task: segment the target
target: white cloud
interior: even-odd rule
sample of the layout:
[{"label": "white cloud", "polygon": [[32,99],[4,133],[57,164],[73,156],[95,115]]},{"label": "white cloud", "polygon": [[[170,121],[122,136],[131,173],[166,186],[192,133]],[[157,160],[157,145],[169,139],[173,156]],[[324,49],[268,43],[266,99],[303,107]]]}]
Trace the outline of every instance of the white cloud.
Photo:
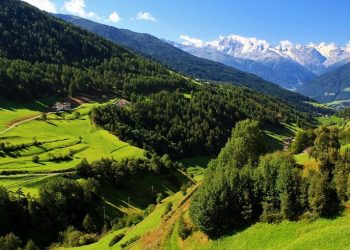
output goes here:
[{"label": "white cloud", "polygon": [[55,4],[49,0],[22,0],[42,10],[53,13],[57,13],[57,10]]},{"label": "white cloud", "polygon": [[64,2],[64,6],[63,9],[73,14],[77,15],[81,17],[96,18],[98,18],[98,16],[96,13],[92,12],[88,12],[85,10],[86,4],[85,5],[85,0],[72,0]]},{"label": "white cloud", "polygon": [[151,21],[156,21],[158,20],[154,17],[153,17],[151,13],[147,12],[140,12],[136,15],[136,19],[138,20]]},{"label": "white cloud", "polygon": [[107,21],[111,22],[116,23],[122,20],[121,19],[121,18],[119,14],[115,11],[112,13],[111,13]]},{"label": "white cloud", "polygon": [[183,39],[182,43],[183,45],[187,45],[187,46],[191,45],[196,47],[200,47],[204,46],[205,43],[200,39],[190,37],[186,35],[181,35],[180,38],[182,41]]}]

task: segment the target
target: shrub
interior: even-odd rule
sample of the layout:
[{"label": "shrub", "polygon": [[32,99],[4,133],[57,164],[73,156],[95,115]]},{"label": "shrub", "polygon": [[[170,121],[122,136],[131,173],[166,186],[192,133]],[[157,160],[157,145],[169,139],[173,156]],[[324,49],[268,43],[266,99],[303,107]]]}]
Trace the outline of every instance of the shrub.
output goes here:
[{"label": "shrub", "polygon": [[274,208],[272,204],[265,202],[262,203],[263,209],[263,211],[260,217],[261,221],[268,223],[274,223],[278,222],[282,220],[282,216],[280,212]]},{"label": "shrub", "polygon": [[178,224],[178,232],[180,237],[184,240],[192,233],[192,227],[184,220],[183,215],[182,213],[180,216],[180,218]]},{"label": "shrub", "polygon": [[154,211],[155,205],[154,204],[150,204],[145,210],[144,215],[144,217],[148,216],[151,212],[152,214],[153,209]]},{"label": "shrub", "polygon": [[164,213],[163,211],[162,217],[164,217],[166,215],[172,210],[173,204],[172,202],[168,202],[167,204],[166,202]]},{"label": "shrub", "polygon": [[32,156],[32,161],[35,163],[39,163],[40,159],[41,158],[37,155],[33,155],[35,156]]},{"label": "shrub", "polygon": [[121,248],[125,248],[132,244],[133,243],[140,239],[140,236],[136,236],[132,238],[119,246],[121,246]]},{"label": "shrub", "polygon": [[124,233],[120,233],[120,234],[115,235],[112,239],[109,244],[109,247],[112,247],[113,246],[121,240],[125,235]]},{"label": "shrub", "polygon": [[10,250],[14,249],[20,249],[22,242],[19,237],[12,233],[8,234],[6,236],[0,237],[0,249],[6,249]]},{"label": "shrub", "polygon": [[72,226],[69,226],[64,232],[60,233],[60,234],[62,238],[62,245],[65,247],[74,247],[79,246],[79,240],[83,233],[77,230]]},{"label": "shrub", "polygon": [[84,229],[88,232],[96,232],[97,228],[93,219],[89,214],[87,214],[84,219],[82,224]]},{"label": "shrub", "polygon": [[89,234],[82,234],[84,235],[80,236],[79,241],[79,246],[82,246],[94,243],[98,241],[98,237],[97,234],[93,233]]},{"label": "shrub", "polygon": [[164,195],[161,193],[157,193],[156,198],[156,203],[160,203],[164,198]]},{"label": "shrub", "polygon": [[65,247],[75,247],[90,244],[98,241],[98,236],[95,234],[85,234],[76,229],[72,226],[69,226],[66,230],[66,231],[60,233],[60,235],[62,239],[62,245]]},{"label": "shrub", "polygon": [[25,250],[39,250],[39,247],[36,246],[33,240],[29,240],[26,245],[24,249]]},{"label": "shrub", "polygon": [[46,113],[42,113],[41,118],[44,122],[45,121],[47,120],[47,114]]}]

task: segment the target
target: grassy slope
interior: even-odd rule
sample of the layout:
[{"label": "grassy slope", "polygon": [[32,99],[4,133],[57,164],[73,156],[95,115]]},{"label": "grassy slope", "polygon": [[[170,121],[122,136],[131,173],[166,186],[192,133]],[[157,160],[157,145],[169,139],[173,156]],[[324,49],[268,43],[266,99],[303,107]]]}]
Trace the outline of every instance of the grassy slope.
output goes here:
[{"label": "grassy slope", "polygon": [[[29,193],[33,196],[37,195],[39,187],[44,183],[58,175],[49,173],[55,171],[65,171],[73,168],[80,162],[82,158],[86,158],[90,161],[98,160],[103,157],[112,157],[115,159],[144,157],[143,150],[132,146],[120,140],[106,131],[98,128],[91,123],[88,115],[92,108],[97,105],[104,105],[97,103],[86,103],[79,107],[71,114],[65,114],[65,120],[55,115],[49,115],[47,121],[35,120],[19,125],[12,130],[4,134],[0,134],[0,141],[7,142],[14,145],[23,143],[29,145],[24,149],[15,151],[12,156],[0,157],[0,171],[28,171],[28,174],[24,174],[12,176],[0,176],[0,184],[13,191],[17,191],[20,187],[25,194]],[[2,131],[10,123],[21,118],[39,114],[43,111],[47,109],[47,104],[53,103],[54,99],[49,99],[42,102],[35,102],[23,105],[3,101],[0,105],[0,130]],[[48,161],[49,154],[55,155],[68,153],[71,149],[74,153],[72,161],[63,161],[55,163]],[[32,155],[37,155],[41,158],[38,164],[32,162]],[[36,146],[32,145],[34,135],[41,145]],[[74,112],[78,111],[81,115],[80,119],[75,119]],[[118,199],[114,197],[114,202],[109,202],[114,206]],[[79,137],[83,137],[80,143]]]},{"label": "grassy slope", "polygon": [[57,174],[53,175],[34,175],[27,174],[23,175],[3,176],[0,176],[0,185],[4,186],[8,189],[12,191],[16,191],[21,188],[22,192],[25,194],[30,193],[32,197],[33,196],[37,196],[38,195],[39,187],[49,180],[58,176]]},{"label": "grassy slope", "polygon": [[23,104],[10,102],[6,101],[1,101],[0,104],[0,131],[4,130],[11,121],[13,121],[19,118],[28,117],[39,114],[47,109],[47,106],[51,104],[55,101],[55,98],[49,98],[51,99],[46,99],[41,101],[37,101],[30,103]]},{"label": "grassy slope", "polygon": [[343,123],[344,121],[344,119],[333,115],[334,116],[324,117],[326,116],[318,117],[318,121],[323,125],[339,125]]},{"label": "grassy slope", "polygon": [[179,187],[183,184],[188,183],[189,180],[182,172],[173,172],[180,185],[176,186],[168,180],[166,176],[162,175],[147,174],[142,176],[129,179],[123,188],[116,188],[110,184],[106,184],[102,185],[102,195],[106,205],[106,212],[113,218],[121,213],[138,213],[147,208],[148,205],[155,202],[156,193],[162,193],[166,196],[171,196],[179,191]]},{"label": "grassy slope", "polygon": [[[38,141],[44,144],[37,146],[29,146],[25,149],[14,152],[14,157],[10,157],[0,158],[0,170],[25,170],[31,172],[59,171],[74,168],[75,165],[80,162],[82,158],[86,158],[90,161],[98,160],[103,157],[112,157],[116,159],[139,157],[143,157],[143,150],[139,149],[117,139],[117,138],[106,131],[98,128],[92,124],[87,114],[88,110],[92,108],[93,104],[86,104],[77,110],[83,115],[78,119],[73,119],[73,115],[66,115],[66,120],[60,119],[54,115],[50,115],[47,121],[36,120],[23,124],[0,136],[0,140],[13,144],[28,143],[30,144],[35,136]],[[67,154],[71,149],[74,153],[73,161],[55,163],[49,161],[49,154]],[[32,155],[38,155],[40,158],[40,164],[32,163]],[[79,137],[83,140],[80,142]]]},{"label": "grassy slope", "polygon": [[[175,205],[180,202],[183,195],[179,192],[163,200],[161,204],[158,204],[152,213],[148,216],[141,222],[135,226],[128,229],[120,230],[113,231],[109,233],[98,242],[93,244],[81,247],[73,248],[61,248],[64,249],[88,250],[107,249],[115,249],[117,250],[122,249],[120,245],[137,236],[141,236],[155,229],[160,225],[161,225],[163,220],[162,216],[164,212],[165,208],[167,202],[171,202]],[[108,245],[112,238],[116,235],[122,232],[123,230],[126,235],[118,243],[111,248]],[[139,242],[135,242],[132,247],[134,249],[140,249]]]},{"label": "grassy slope", "polygon": [[193,177],[196,181],[200,181],[203,177],[204,176],[205,170],[209,162],[212,158],[213,157],[203,156],[197,156],[199,157],[185,158],[180,161],[184,164],[185,168],[186,166],[187,172],[188,174],[193,176]]},{"label": "grassy slope", "polygon": [[350,244],[350,216],[348,215],[333,220],[321,219],[314,222],[299,222],[295,223],[291,222],[285,222],[275,225],[259,223],[242,232],[236,234],[232,236],[228,236],[211,243],[209,249],[228,249],[234,246],[237,249],[311,249],[347,249]]},{"label": "grassy slope", "polygon": [[[293,222],[289,222],[285,221],[278,224],[274,224],[258,223],[242,231],[214,240],[208,239],[206,235],[198,231],[193,232],[185,241],[180,239],[177,229],[177,223],[173,228],[167,239],[164,249],[174,250],[179,249],[193,250],[200,249],[204,250],[249,249],[273,249],[277,250],[284,249],[293,249],[297,250],[302,249],[349,249],[350,243],[350,215],[348,211],[347,214],[334,219],[321,219],[311,222],[307,221]],[[186,218],[188,212],[184,210]]]}]

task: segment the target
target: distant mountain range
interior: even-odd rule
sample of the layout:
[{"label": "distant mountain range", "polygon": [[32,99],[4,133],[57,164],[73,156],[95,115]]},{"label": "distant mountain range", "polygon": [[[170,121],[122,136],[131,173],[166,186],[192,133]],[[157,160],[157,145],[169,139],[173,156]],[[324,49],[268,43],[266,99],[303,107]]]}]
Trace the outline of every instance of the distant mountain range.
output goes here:
[{"label": "distant mountain range", "polygon": [[79,17],[68,15],[56,14],[55,16],[101,36],[113,42],[124,46],[136,52],[160,63],[175,71],[204,80],[232,83],[250,88],[262,93],[268,94],[284,100],[304,110],[311,108],[305,103],[311,100],[297,93],[283,89],[294,90],[321,102],[332,101],[345,97],[349,93],[341,93],[342,89],[334,95],[324,91],[324,85],[330,84],[322,82],[322,78],[318,78],[319,75],[334,71],[340,68],[350,61],[350,47],[342,48],[333,44],[305,45],[294,45],[286,41],[282,42],[277,46],[272,46],[266,41],[253,38],[246,38],[237,36],[221,37],[218,41],[206,42],[188,39],[181,44],[163,40],[148,34],[135,32],[98,23]]},{"label": "distant mountain range", "polygon": [[[213,61],[194,56],[168,43],[149,34],[139,33],[124,29],[120,29],[106,25],[100,24],[89,20],[74,16],[68,15],[56,14],[55,16],[74,24],[116,43],[124,46],[138,53],[148,57],[165,65],[171,69],[190,76],[204,80],[232,83],[250,88],[262,93],[268,94],[286,101],[303,110],[311,108],[307,103],[310,99],[299,94],[284,89],[279,86],[254,75],[237,70],[237,66],[232,67]],[[262,65],[251,60],[251,64]],[[261,66],[261,71],[265,70],[265,66]],[[296,62],[294,67],[301,67]],[[242,60],[242,64],[247,63],[246,60]],[[230,57],[222,53],[223,57]],[[314,77],[312,73],[310,77]]]},{"label": "distant mountain range", "polygon": [[332,43],[328,44],[323,43],[319,44],[299,45],[295,45],[288,41],[281,41],[278,45],[274,46],[264,40],[260,40],[255,38],[248,38],[234,35],[224,37],[220,37],[216,40],[207,42],[183,36],[183,43],[168,42],[177,47],[193,55],[223,63],[227,65],[235,67],[240,70],[258,75],[266,80],[276,83],[285,88],[296,90],[302,85],[312,80],[318,76],[341,67],[350,61],[350,45],[343,47],[338,46]]},{"label": "distant mountain range", "polygon": [[341,67],[318,77],[312,81],[300,87],[298,91],[319,101],[325,103],[337,101],[333,104],[338,105],[343,102],[344,105],[349,106],[350,104],[350,63],[349,63]]}]

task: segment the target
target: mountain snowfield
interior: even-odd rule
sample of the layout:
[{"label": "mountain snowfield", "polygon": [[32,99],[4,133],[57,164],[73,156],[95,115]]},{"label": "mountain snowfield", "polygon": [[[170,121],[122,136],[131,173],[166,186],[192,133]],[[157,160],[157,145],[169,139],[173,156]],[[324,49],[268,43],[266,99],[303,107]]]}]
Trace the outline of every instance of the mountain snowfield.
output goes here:
[{"label": "mountain snowfield", "polygon": [[325,73],[330,70],[338,68],[350,62],[350,42],[343,47],[337,45],[333,43],[323,43],[317,44],[311,43],[307,45],[295,44],[288,41],[280,41],[277,45],[273,45],[265,40],[254,38],[249,38],[236,35],[231,35],[227,36],[221,36],[215,40],[207,42],[187,36],[181,36],[182,43],[169,42],[173,45],[183,50],[196,56],[220,62],[250,73],[256,74],[285,88],[294,90],[305,83],[310,81],[316,77]]}]

